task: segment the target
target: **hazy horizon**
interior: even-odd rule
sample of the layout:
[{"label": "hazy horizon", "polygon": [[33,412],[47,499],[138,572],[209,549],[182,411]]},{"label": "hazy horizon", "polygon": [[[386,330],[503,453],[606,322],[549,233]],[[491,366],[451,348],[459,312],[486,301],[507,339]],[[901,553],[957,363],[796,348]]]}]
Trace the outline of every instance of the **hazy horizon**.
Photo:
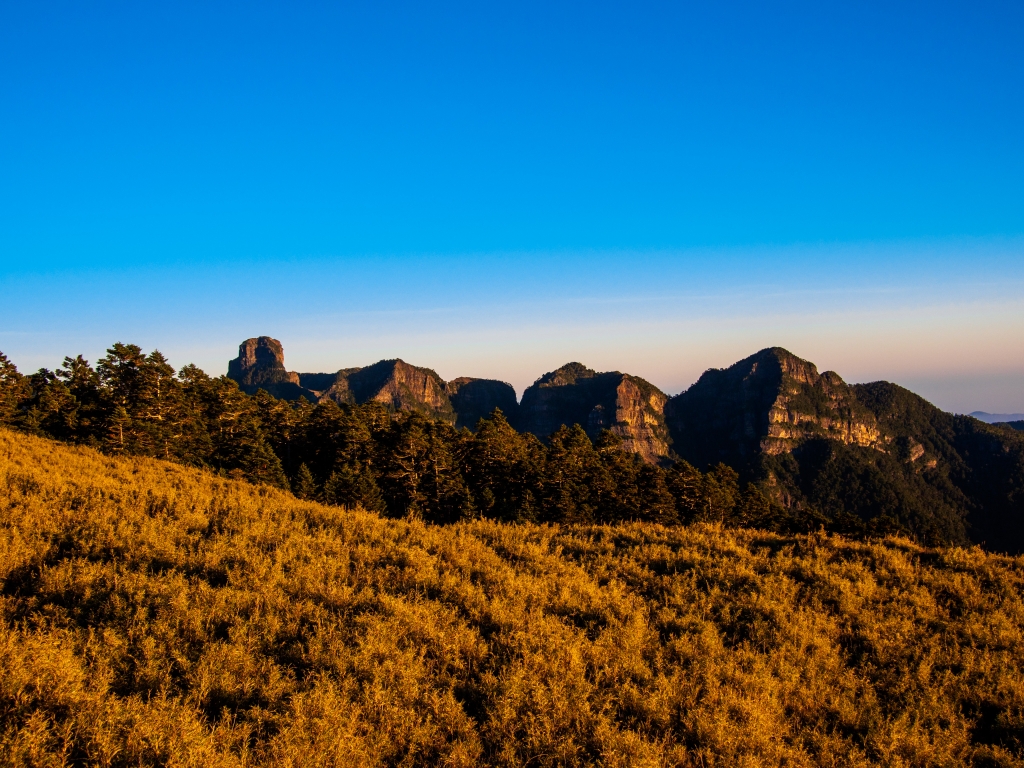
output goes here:
[{"label": "hazy horizon", "polygon": [[[13,300],[3,310],[3,349],[23,371],[58,365],[65,354],[84,353],[93,363],[114,340],[160,349],[177,368],[191,361],[213,375],[224,373],[243,339],[266,334],[283,341],[287,369],[302,372],[334,371],[396,357],[436,370],[445,380],[465,375],[509,381],[520,395],[536,378],[570,361],[641,376],[671,395],[688,387],[709,367],[723,368],[767,346],[781,346],[852,383],[886,379],[918,392],[945,411],[1024,412],[1024,299],[1024,260],[1020,240],[914,245],[813,246],[765,250],[467,256],[462,258],[406,257],[249,263],[245,265],[183,265],[136,271],[81,271],[19,276]],[[115,305],[76,320],[76,295],[119,295]],[[35,297],[45,291],[52,297],[53,310],[42,318],[34,311]],[[160,297],[133,290],[133,284],[160,284]],[[613,283],[604,276],[627,264]],[[968,265],[959,255],[969,249],[974,256]]]}]

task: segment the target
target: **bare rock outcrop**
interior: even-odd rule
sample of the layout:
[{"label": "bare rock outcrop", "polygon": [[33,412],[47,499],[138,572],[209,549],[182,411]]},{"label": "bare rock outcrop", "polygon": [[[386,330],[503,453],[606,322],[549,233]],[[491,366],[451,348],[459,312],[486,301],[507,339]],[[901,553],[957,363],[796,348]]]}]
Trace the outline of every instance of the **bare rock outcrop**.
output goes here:
[{"label": "bare rock outcrop", "polygon": [[761,351],[725,369],[707,370],[691,388],[669,400],[665,413],[674,448],[679,455],[700,467],[722,462],[741,466],[760,454],[775,455],[788,453],[808,439],[827,438],[851,445],[884,449],[885,442],[875,417],[858,399],[853,389],[834,372],[819,373],[814,365],[778,347]]},{"label": "bare rock outcrop", "polygon": [[251,394],[262,388],[278,398],[292,400],[304,397],[314,403],[329,400],[342,404],[358,404],[380,402],[393,412],[419,412],[426,416],[473,429],[480,418],[488,416],[499,407],[513,423],[518,409],[514,388],[503,382],[484,379],[459,378],[447,383],[433,370],[411,365],[399,359],[381,361],[369,366],[342,369],[333,373],[293,373],[285,369],[283,346],[278,340],[264,336],[247,340],[239,346],[239,357],[229,362],[228,376],[238,382],[242,389]]},{"label": "bare rock outcrop", "polygon": [[648,382],[640,378],[617,372],[598,373],[575,361],[544,375],[524,392],[519,414],[519,428],[545,439],[562,425],[580,424],[591,438],[596,438],[602,429],[607,429],[621,438],[623,449],[638,453],[646,462],[659,463],[665,461],[669,453],[669,436],[663,413],[667,396]]},{"label": "bare rock outcrop", "polygon": [[283,347],[279,340],[266,336],[247,339],[239,345],[239,357],[229,361],[227,376],[239,384],[240,388],[251,394],[260,389],[264,389],[276,397],[284,399],[297,399],[302,396],[311,396],[300,384],[299,374],[287,371],[285,367]]},{"label": "bare rock outcrop", "polygon": [[[455,422],[455,412],[445,390],[445,383],[436,372],[430,369],[413,366],[399,359],[381,361],[365,368],[344,369],[330,376],[334,379],[327,388],[320,393],[319,398],[333,400],[339,403],[360,404],[368,402],[380,402],[393,411],[418,412],[431,417],[451,422]],[[325,383],[323,374],[302,374],[302,380],[310,383]]]}]

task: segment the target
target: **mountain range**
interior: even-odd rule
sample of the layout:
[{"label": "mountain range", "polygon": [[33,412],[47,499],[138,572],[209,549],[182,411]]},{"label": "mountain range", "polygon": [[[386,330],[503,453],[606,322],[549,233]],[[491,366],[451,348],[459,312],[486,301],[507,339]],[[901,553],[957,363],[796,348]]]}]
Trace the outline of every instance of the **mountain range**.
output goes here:
[{"label": "mountain range", "polygon": [[517,400],[511,385],[493,379],[458,378],[446,383],[435,371],[392,359],[326,374],[287,372],[282,344],[267,336],[244,341],[227,374],[250,394],[262,389],[278,398],[358,404],[375,400],[395,412],[411,411],[471,429],[498,407],[513,427],[544,440],[562,425],[579,424],[593,440],[606,429],[646,462],[666,466],[682,460],[704,470],[724,463],[747,481],[760,483],[776,500],[789,507],[814,507],[833,518],[890,516],[925,536],[932,533],[949,540],[985,542],[1016,551],[1024,550],[1024,434],[1005,425],[989,425],[974,417],[945,413],[915,393],[888,382],[849,385],[834,371],[819,372],[814,364],[778,347],[762,350],[724,369],[709,369],[688,390],[671,397],[640,377],[620,372],[597,372],[575,361],[543,375]]},{"label": "mountain range", "polygon": [[1011,422],[1024,421],[1024,414],[1020,413],[1004,414],[995,414],[982,411],[972,411],[969,415],[987,423],[1007,423]]}]

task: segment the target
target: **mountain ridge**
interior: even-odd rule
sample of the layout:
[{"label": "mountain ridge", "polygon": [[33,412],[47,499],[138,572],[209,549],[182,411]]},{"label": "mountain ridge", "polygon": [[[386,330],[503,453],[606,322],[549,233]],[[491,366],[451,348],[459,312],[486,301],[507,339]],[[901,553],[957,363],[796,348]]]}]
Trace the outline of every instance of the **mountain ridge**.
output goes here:
[{"label": "mountain ridge", "polygon": [[[414,412],[472,429],[498,407],[514,429],[547,440],[561,428],[579,425],[593,442],[607,430],[623,450],[637,454],[647,463],[669,466],[682,460],[705,472],[721,463],[737,471],[746,482],[758,482],[773,501],[793,510],[818,509],[831,517],[872,518],[882,514],[938,539],[1006,542],[1011,548],[1024,548],[1024,496],[1014,483],[1024,483],[1024,451],[1018,424],[988,425],[974,418],[945,413],[916,394],[889,382],[848,385],[836,372],[826,371],[780,347],[765,348],[724,369],[709,369],[689,388],[671,398],[643,379],[618,371],[598,372],[575,360],[540,376],[517,403],[511,386],[498,382],[460,378],[446,384],[434,371],[385,360],[363,369],[344,369],[335,374],[289,374],[283,367],[283,347],[274,340],[249,339],[240,346],[239,358],[228,367],[248,392],[261,387],[292,399],[302,395],[302,385],[333,383],[326,391],[309,390],[317,400],[331,399],[339,403],[381,402],[393,412]],[[470,397],[474,388],[487,396]],[[259,370],[246,370],[243,361]]]}]

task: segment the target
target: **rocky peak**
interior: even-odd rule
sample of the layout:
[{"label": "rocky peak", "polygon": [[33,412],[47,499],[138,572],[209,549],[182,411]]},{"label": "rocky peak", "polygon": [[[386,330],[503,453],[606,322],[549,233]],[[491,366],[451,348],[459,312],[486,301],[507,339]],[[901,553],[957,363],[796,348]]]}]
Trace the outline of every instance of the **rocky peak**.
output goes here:
[{"label": "rocky peak", "polygon": [[597,372],[578,362],[571,362],[553,371],[545,374],[538,379],[533,386],[542,387],[552,387],[572,385],[583,379],[591,379],[598,376]]},{"label": "rocky peak", "polygon": [[579,363],[570,363],[541,377],[525,391],[519,411],[520,428],[545,439],[562,425],[580,424],[593,440],[605,428],[622,438],[624,449],[636,452],[653,464],[667,458],[669,441],[663,415],[666,396],[645,380],[618,372],[599,373]]},{"label": "rocky peak", "polygon": [[283,347],[279,341],[267,336],[248,339],[240,344],[238,358],[229,361],[228,376],[241,384],[250,385],[267,382],[290,381],[298,382],[298,374],[290,374],[285,370]]},{"label": "rocky peak", "polygon": [[691,388],[670,400],[666,407],[666,418],[676,451],[690,461],[703,467],[720,461],[742,465],[760,453],[774,455],[788,452],[809,438],[827,438],[867,447],[881,447],[884,442],[873,414],[859,402],[852,388],[834,372],[819,374],[815,365],[781,348],[768,348],[738,362],[726,369],[709,369]]},{"label": "rocky peak", "polygon": [[371,400],[383,403],[395,411],[417,411],[453,422],[455,414],[444,388],[444,382],[437,373],[430,369],[413,366],[399,359],[379,362],[360,371],[350,378],[350,384],[359,401]]},{"label": "rocky peak", "polygon": [[311,393],[301,387],[298,373],[287,371],[284,365],[283,347],[280,341],[267,336],[247,339],[239,347],[239,356],[228,363],[228,377],[236,381],[243,390],[251,394],[263,388],[276,397],[287,399],[297,399],[302,396],[314,399]]},{"label": "rocky peak", "polygon": [[663,413],[668,397],[643,379],[618,372],[599,373],[575,361],[540,377],[525,393],[522,406],[517,402],[514,389],[507,382],[461,377],[446,383],[431,369],[413,366],[400,359],[384,360],[366,367],[342,369],[334,373],[291,373],[285,369],[282,343],[269,337],[258,337],[241,343],[238,358],[229,362],[229,376],[239,382],[243,390],[252,393],[261,388],[282,399],[305,397],[313,402],[332,400],[341,404],[383,403],[392,412],[414,412],[473,429],[479,420],[499,408],[514,427],[546,438],[562,425],[580,424],[593,439],[605,428],[622,438],[623,449],[639,453],[647,462],[658,463],[668,460],[669,439]]},{"label": "rocky peak", "polygon": [[411,365],[399,359],[381,361],[363,368],[343,369],[332,375],[320,374],[300,374],[303,382],[329,386],[320,391],[319,400],[329,399],[339,403],[360,404],[368,402],[380,402],[394,412],[413,411],[451,422],[455,420],[455,414],[445,390],[445,382],[432,370]]},{"label": "rocky peak", "polygon": [[240,345],[238,358],[230,361],[228,374],[245,392],[254,393],[261,388],[278,398],[294,400],[304,396],[312,402],[332,400],[341,404],[360,404],[373,401],[382,403],[394,412],[419,412],[425,415],[472,428],[482,416],[487,416],[498,407],[513,421],[518,407],[513,387],[503,382],[482,379],[460,378],[446,384],[435,371],[409,364],[400,359],[382,360],[370,366],[342,369],[333,373],[295,373],[285,370],[283,346],[278,340],[264,336],[247,340]]}]

